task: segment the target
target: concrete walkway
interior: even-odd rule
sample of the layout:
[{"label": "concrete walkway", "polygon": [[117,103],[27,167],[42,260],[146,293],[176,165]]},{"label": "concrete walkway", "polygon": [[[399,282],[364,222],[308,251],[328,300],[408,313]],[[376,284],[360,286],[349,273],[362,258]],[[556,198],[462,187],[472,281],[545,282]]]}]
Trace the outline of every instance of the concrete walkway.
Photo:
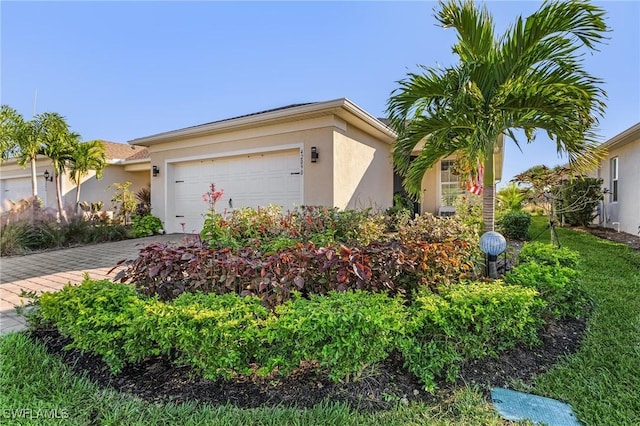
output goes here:
[{"label": "concrete walkway", "polygon": [[120,260],[136,258],[140,248],[154,242],[183,242],[184,234],[172,234],[155,236],[58,250],[26,255],[0,258],[0,334],[21,330],[25,328],[24,319],[15,313],[14,306],[28,301],[19,297],[21,290],[40,292],[50,292],[60,290],[66,283],[78,283],[82,281],[84,272],[88,272],[92,279],[112,279],[120,268],[107,275],[108,271],[114,267]]}]

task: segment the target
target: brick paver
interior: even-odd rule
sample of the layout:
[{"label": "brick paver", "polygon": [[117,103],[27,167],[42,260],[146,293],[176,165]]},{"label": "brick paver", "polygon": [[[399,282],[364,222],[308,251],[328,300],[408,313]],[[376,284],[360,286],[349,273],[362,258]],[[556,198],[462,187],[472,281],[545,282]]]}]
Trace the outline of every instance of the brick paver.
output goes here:
[{"label": "brick paver", "polygon": [[181,242],[184,238],[183,234],[171,234],[79,247],[20,256],[6,257],[0,258],[0,334],[22,330],[25,326],[24,319],[15,313],[13,307],[27,301],[19,296],[22,289],[39,293],[46,291],[55,291],[60,289],[67,283],[77,283],[81,281],[86,271],[92,279],[111,279],[117,273],[118,268],[108,276],[107,272],[123,259],[135,259],[140,248],[153,242]]}]

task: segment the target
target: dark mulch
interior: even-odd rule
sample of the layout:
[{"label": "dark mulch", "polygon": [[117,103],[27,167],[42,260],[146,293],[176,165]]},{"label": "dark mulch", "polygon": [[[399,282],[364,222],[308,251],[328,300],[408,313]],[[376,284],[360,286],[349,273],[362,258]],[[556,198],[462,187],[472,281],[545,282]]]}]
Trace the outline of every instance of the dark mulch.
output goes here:
[{"label": "dark mulch", "polygon": [[576,229],[581,231],[588,232],[598,237],[619,243],[625,244],[636,250],[640,250],[640,235],[635,235],[623,232],[618,232],[614,229],[610,228],[590,226],[586,228],[582,227]]},{"label": "dark mulch", "polygon": [[137,365],[127,366],[119,375],[113,375],[99,357],[73,350],[67,351],[62,348],[71,341],[59,335],[56,330],[39,330],[32,332],[32,337],[44,343],[50,353],[57,355],[78,374],[84,374],[95,383],[137,396],[149,402],[181,402],[189,400],[217,405],[230,403],[238,407],[247,408],[266,406],[282,406],[311,407],[324,401],[343,402],[361,410],[377,410],[391,408],[395,403],[417,400],[432,401],[446,397],[459,384],[477,384],[486,392],[492,386],[503,386],[516,381],[530,383],[532,377],[546,370],[564,356],[575,352],[578,348],[585,329],[585,321],[568,320],[556,323],[541,332],[542,345],[534,348],[519,347],[504,353],[499,357],[471,361],[462,366],[459,377],[456,384],[441,382],[439,390],[434,396],[425,392],[417,379],[403,368],[401,357],[394,352],[385,362],[365,370],[360,380],[347,383],[333,383],[319,368],[310,364],[301,367],[290,376],[256,382],[246,378],[214,381],[199,378],[195,371],[185,366],[175,365],[165,357],[150,358]]}]

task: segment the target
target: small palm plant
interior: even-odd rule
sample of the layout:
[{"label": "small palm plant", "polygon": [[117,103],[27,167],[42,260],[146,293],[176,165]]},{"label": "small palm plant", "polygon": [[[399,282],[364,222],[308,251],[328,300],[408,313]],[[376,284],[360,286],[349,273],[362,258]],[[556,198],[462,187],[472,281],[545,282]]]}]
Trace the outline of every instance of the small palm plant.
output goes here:
[{"label": "small palm plant", "polygon": [[497,200],[502,210],[511,212],[512,211],[518,211],[522,210],[525,201],[527,197],[527,189],[521,188],[511,182],[508,186],[498,191],[497,196]]}]

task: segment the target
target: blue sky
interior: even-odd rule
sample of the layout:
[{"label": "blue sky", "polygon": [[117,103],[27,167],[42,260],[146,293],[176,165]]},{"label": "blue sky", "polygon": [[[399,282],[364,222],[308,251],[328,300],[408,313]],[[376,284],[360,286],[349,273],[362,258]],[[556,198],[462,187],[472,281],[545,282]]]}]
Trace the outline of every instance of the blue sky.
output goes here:
[{"label": "blue sky", "polygon": [[[0,101],[15,108],[27,118],[35,112],[55,111],[65,116],[73,131],[80,133],[84,140],[103,139],[122,143],[135,138],[294,103],[348,98],[375,116],[383,116],[389,95],[408,71],[416,71],[418,64],[433,66],[450,64],[454,59],[450,52],[456,33],[438,27],[432,14],[437,2],[150,2],[75,2],[28,2],[0,1],[1,27]],[[595,3],[608,11],[609,41],[594,55],[588,54],[584,59],[589,72],[603,79],[609,97],[606,116],[602,119],[599,133],[605,141],[640,121],[640,1],[607,1]],[[541,133],[535,142],[519,151],[511,142],[506,148],[505,180],[536,164],[554,165],[563,162],[545,135]],[[491,1],[487,3],[501,32],[517,16],[531,13],[542,3],[537,1]]]}]

